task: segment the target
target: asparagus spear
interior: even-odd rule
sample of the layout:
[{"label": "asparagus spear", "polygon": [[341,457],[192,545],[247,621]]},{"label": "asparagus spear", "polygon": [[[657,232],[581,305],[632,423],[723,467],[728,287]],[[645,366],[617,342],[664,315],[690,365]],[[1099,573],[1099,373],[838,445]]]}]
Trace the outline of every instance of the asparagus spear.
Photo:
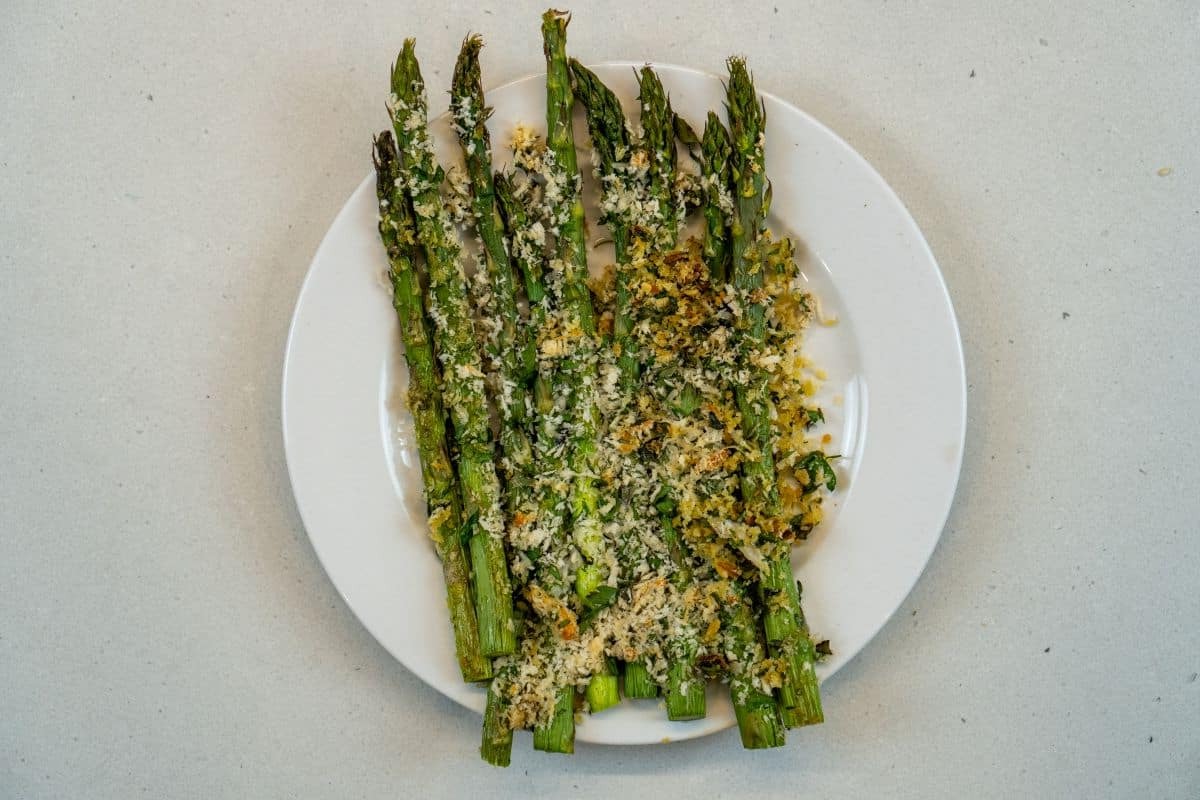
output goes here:
[{"label": "asparagus spear", "polygon": [[[531,495],[536,523],[553,532],[556,538],[564,533],[567,521],[564,512],[565,498],[558,488],[560,481],[554,480],[566,467],[560,440],[561,407],[555,400],[552,360],[540,363],[532,381],[532,401],[535,463],[549,479],[535,482]],[[529,306],[528,325],[533,343],[547,324],[553,296],[545,281],[542,249],[544,240],[516,192],[509,176],[498,172],[494,177],[496,196],[512,251],[512,258],[521,273]],[[574,689],[565,686],[559,693],[554,717],[551,723],[534,731],[534,749],[572,753],[574,732]],[[556,570],[539,568],[536,579],[552,596],[561,597],[568,592]],[[494,733],[490,734],[485,720],[484,757],[496,764],[503,751],[503,741]],[[488,701],[500,706],[499,697]],[[511,750],[511,730],[506,744]]]},{"label": "asparagus spear", "polygon": [[482,243],[486,272],[497,319],[488,321],[496,330],[490,341],[496,377],[495,395],[500,414],[501,467],[507,490],[507,501],[510,517],[528,491],[532,454],[526,430],[526,382],[536,368],[534,345],[520,321],[514,284],[514,276],[504,238],[503,223],[497,206],[491,159],[491,144],[486,122],[491,113],[485,104],[478,57],[484,41],[474,34],[464,40],[453,74],[450,105],[455,129],[462,147],[471,194],[472,215]]},{"label": "asparagus spear", "polygon": [[[618,98],[596,75],[573,58],[569,64],[575,80],[575,96],[583,104],[604,193],[621,192],[627,188],[628,177],[617,173],[630,155],[630,138],[625,116]],[[636,388],[640,365],[632,332],[633,319],[630,286],[632,271],[630,265],[631,221],[627,215],[616,210],[617,203],[601,202],[608,210],[601,220],[608,226],[613,242],[616,265],[613,339],[620,376],[619,385],[630,402]],[[624,665],[624,692],[629,698],[651,698],[658,695],[658,687],[641,662],[630,662]],[[607,697],[597,685],[602,683],[605,693],[615,689],[615,673],[611,669],[603,676],[595,676],[589,686],[589,704],[597,711],[592,696]]]},{"label": "asparagus spear", "polygon": [[782,746],[786,737],[775,698],[755,687],[751,673],[752,665],[762,658],[760,633],[750,601],[742,587],[732,584],[731,591],[733,596],[725,611],[725,626],[729,632],[730,646],[735,662],[730,679],[730,690],[743,746],[749,750]]},{"label": "asparagus spear", "polygon": [[[619,190],[618,185],[622,180],[616,169],[630,155],[630,140],[625,116],[618,98],[596,75],[573,58],[569,64],[575,80],[575,96],[584,105],[592,144],[595,151],[604,191]],[[621,386],[626,396],[631,397],[636,385],[639,363],[632,334],[632,315],[630,285],[630,220],[621,213],[608,213],[602,220],[608,226],[613,243],[616,264],[615,277],[615,308],[613,330],[613,342],[617,352]],[[624,692],[629,698],[651,698],[657,696],[658,688],[641,662],[630,662],[624,666]],[[604,680],[604,687],[611,688],[615,677],[609,673]],[[590,693],[600,695],[599,689],[589,685]]]},{"label": "asparagus spear", "polygon": [[[535,462],[545,479],[537,481],[534,486],[534,516],[538,525],[551,532],[552,542],[564,545],[560,538],[566,531],[567,519],[565,514],[566,498],[558,478],[567,466],[560,436],[564,410],[556,395],[556,359],[550,356],[538,359],[532,383],[532,400]],[[545,239],[539,221],[533,219],[517,193],[510,177],[499,172],[493,177],[497,200],[512,248],[512,257],[521,273],[529,306],[529,327],[535,344],[540,340],[542,331],[549,327],[551,310],[561,303],[561,281],[549,283],[544,264],[543,247]],[[534,749],[556,752],[572,752],[574,733],[574,689],[568,685],[559,691],[554,718],[550,723],[534,730]],[[551,595],[562,598],[568,591],[556,569],[538,567],[537,580]]]},{"label": "asparagus spear", "polygon": [[[731,227],[732,283],[745,299],[743,336],[746,355],[763,345],[766,328],[766,300],[760,297],[763,284],[763,257],[755,249],[771,200],[764,167],[765,106],[760,102],[743,59],[731,58],[728,63],[730,77],[726,92],[731,138],[731,176],[734,192],[734,212]],[[779,696],[789,724],[809,724],[822,721],[811,643],[801,632],[799,599],[794,589],[788,543],[780,542],[768,556],[769,564],[759,582],[764,631],[772,654],[784,661],[784,679]],[[757,456],[744,461],[741,484],[743,499],[751,513],[768,518],[778,512],[779,503],[767,372],[747,361],[748,380],[739,384],[735,392],[746,440],[757,448]]]},{"label": "asparagus spear", "polygon": [[[572,58],[571,70],[575,80],[575,95],[585,107],[592,144],[597,156],[604,191],[613,191],[621,179],[616,172],[617,166],[630,155],[630,141],[625,117],[619,99],[596,75]],[[637,378],[638,362],[631,337],[632,325],[629,260],[630,232],[629,220],[623,214],[607,213],[602,220],[608,226],[613,243],[616,264],[615,277],[615,304],[613,326],[613,340],[618,356],[622,388],[631,393]]]},{"label": "asparagus spear", "polygon": [[[652,237],[660,247],[670,248],[675,246],[682,217],[674,192],[677,164],[675,116],[661,81],[651,67],[645,66],[638,73],[643,134],[649,158],[649,198],[657,203],[658,221]],[[666,702],[669,718],[675,721],[702,718],[705,714],[705,682],[695,669],[696,641],[686,634],[670,642],[670,658]],[[676,570],[675,581],[682,590],[690,581],[690,564],[673,524],[674,504],[668,493],[657,504],[660,525]],[[684,385],[678,410],[682,417],[692,413],[698,404],[698,394],[693,386]]]},{"label": "asparagus spear", "polygon": [[[523,337],[530,353],[520,354],[509,379],[514,394],[519,392],[528,412],[522,422],[513,415],[509,434],[502,433],[502,443],[513,449],[514,456],[510,459],[513,464],[524,464],[524,470],[511,470],[508,483],[510,515],[514,515],[527,501],[545,507],[541,513],[556,520],[554,527],[561,527],[560,498],[544,486],[534,487],[538,470],[561,469],[562,459],[557,447],[558,434],[552,389],[552,376],[538,371],[537,340],[547,321],[547,291],[543,279],[543,234],[531,227],[528,211],[516,195],[510,176],[497,171],[492,178],[496,207],[511,253],[511,259],[522,279],[528,304],[528,321],[523,323],[515,306],[516,324],[525,330]],[[531,424],[536,437],[532,441],[528,433]]]},{"label": "asparagus spear", "polygon": [[[602,181],[611,182],[615,177],[615,167],[629,157],[630,149],[629,134],[624,113],[618,98],[595,74],[575,59],[570,59],[571,74],[574,78],[575,96],[585,107],[587,124],[597,159]],[[603,220],[608,226],[613,240],[616,260],[618,264],[628,263],[629,231],[628,221],[620,215],[610,214]]]},{"label": "asparagus spear", "polygon": [[727,282],[729,253],[728,230],[728,219],[732,211],[732,199],[729,193],[729,164],[730,148],[728,132],[715,113],[710,111],[707,117],[701,142],[701,165],[704,200],[703,213],[705,224],[702,252],[714,285],[722,286]]},{"label": "asparagus spear", "polygon": [[512,252],[511,256],[521,276],[528,305],[528,344],[533,353],[533,363],[528,375],[537,380],[537,333],[545,325],[547,313],[545,301],[547,293],[543,280],[542,236],[531,233],[531,223],[528,212],[516,195],[512,180],[507,174],[499,172],[492,177],[497,203]]},{"label": "asparagus spear", "polygon": [[[624,160],[631,155],[628,130],[619,99],[589,70],[572,60],[577,96],[586,107],[588,124],[605,193],[640,195],[640,207],[650,213],[632,218],[619,201],[602,202],[606,221],[613,236],[616,259],[614,338],[620,372],[620,385],[632,403],[641,367],[635,339],[630,336],[633,326],[630,285],[633,275],[630,248],[632,236],[656,246],[673,247],[678,227],[673,191],[676,164],[674,123],[675,117],[660,81],[651,68],[645,67],[639,73],[640,94],[647,180],[638,184],[635,168]],[[672,719],[703,717],[703,680],[692,680],[694,648],[690,654],[681,641],[675,648],[683,661],[672,666],[669,672],[673,695],[669,692],[667,706]],[[659,689],[641,662],[625,664],[625,694],[632,698],[656,697]],[[665,536],[674,533],[669,512],[660,512],[660,523]],[[682,575],[682,547],[671,548]]]},{"label": "asparagus spear", "polygon": [[588,563],[577,571],[576,592],[584,602],[605,580],[604,570],[598,563],[603,556],[603,539],[599,524],[595,466],[599,423],[595,398],[596,365],[594,360],[597,326],[588,283],[588,270],[581,187],[572,127],[573,97],[565,45],[569,15],[551,9],[544,14],[542,28],[547,69],[547,143],[556,164],[550,179],[556,190],[557,262],[563,270],[562,302],[567,331],[578,331],[578,339],[572,342],[573,350],[562,362],[561,369],[570,397],[571,437],[567,467],[573,476],[570,492],[573,538]]},{"label": "asparagus spear", "polygon": [[[596,75],[573,58],[570,65],[575,87],[575,97],[584,105],[591,140],[604,193],[622,192],[626,181],[617,171],[630,154],[630,138],[625,116],[618,98]],[[616,264],[613,339],[620,372],[620,386],[625,396],[631,399],[636,386],[639,364],[632,336],[631,277],[630,262],[631,228],[629,218],[616,210],[616,203],[601,202],[607,210],[601,220],[608,226],[613,243]],[[624,693],[631,698],[650,698],[657,696],[658,688],[642,663],[631,662],[624,665]]]},{"label": "asparagus spear", "polygon": [[699,164],[702,160],[702,145],[701,138],[683,116],[676,112],[673,121],[675,136],[686,149],[691,157]]},{"label": "asparagus spear", "polygon": [[504,709],[504,701],[497,691],[497,681],[493,680],[489,685],[484,715],[480,753],[483,760],[494,766],[508,767],[510,763],[513,737],[513,732],[503,717]]},{"label": "asparagus spear", "polygon": [[445,174],[435,161],[428,133],[425,90],[412,39],[407,40],[393,67],[389,107],[401,157],[401,179],[415,212],[417,237],[425,253],[429,275],[429,315],[433,320],[435,341],[443,369],[443,393],[459,447],[458,470],[465,515],[473,522],[469,541],[482,649],[485,656],[508,654],[515,648],[512,596],[504,545],[504,519],[501,509],[501,491],[494,465],[494,455],[483,376],[460,258],[461,252],[453,226],[440,200],[439,187]]},{"label": "asparagus spear", "polygon": [[[556,369],[559,356],[536,358],[531,394],[534,462],[542,477],[532,488],[533,516],[541,527],[550,532],[552,544],[569,548],[570,544],[563,540],[567,527],[566,505],[569,486],[565,491],[562,476],[567,467],[562,439],[565,412],[563,398],[556,396]],[[497,173],[494,177],[497,201],[512,250],[512,257],[522,276],[528,301],[528,326],[535,349],[544,331],[551,328],[551,310],[561,302],[561,282],[548,285],[544,264],[545,235],[540,222],[533,220],[508,175]],[[557,571],[539,569],[538,580],[551,594],[561,599],[569,592]]]},{"label": "asparagus spear", "polygon": [[[499,317],[490,355],[496,368],[496,397],[500,415],[501,466],[506,482],[506,503],[511,521],[532,497],[535,469],[531,444],[527,432],[527,384],[536,369],[535,341],[520,324],[512,266],[504,238],[505,228],[500,206],[499,188],[492,174],[490,139],[485,122],[491,111],[486,108],[479,66],[480,36],[471,36],[464,40],[452,81],[451,106],[472,190],[472,211],[483,248],[487,277],[491,284],[493,304]],[[514,734],[505,718],[506,702],[498,691],[498,678],[489,685],[480,746],[481,758],[495,766],[509,766]],[[509,237],[515,251],[517,233],[509,230]],[[511,197],[511,185],[503,184]]]},{"label": "asparagus spear", "polygon": [[550,9],[544,14],[542,28],[547,69],[547,144],[554,157],[562,182],[561,213],[558,237],[558,255],[564,262],[564,301],[567,311],[575,317],[581,329],[591,337],[595,334],[595,319],[586,283],[588,270],[584,226],[585,222],[572,121],[574,103],[565,48],[568,14]]},{"label": "asparagus spear", "polygon": [[648,175],[649,179],[648,193],[651,200],[656,202],[658,217],[651,222],[650,239],[666,248],[674,247],[680,222],[674,195],[674,182],[677,163],[673,112],[661,81],[651,67],[645,66],[638,72],[639,94],[644,142],[649,159]]},{"label": "asparagus spear", "polygon": [[623,686],[625,696],[632,699],[650,699],[658,696],[659,688],[651,676],[645,664],[640,661],[631,661],[624,664]]},{"label": "asparagus spear", "polygon": [[[798,581],[788,580],[789,603],[795,608],[798,631],[794,641],[794,647],[799,651],[799,662],[810,677],[793,683],[795,695],[792,706],[781,708],[781,715],[786,727],[791,728],[820,723],[824,720],[818,682],[815,677],[814,667],[816,658],[816,649],[810,637],[810,633],[801,605],[801,588]],[[788,579],[792,578],[789,570]]]},{"label": "asparagus spear", "polygon": [[620,702],[617,668],[615,661],[610,658],[605,660],[602,670],[590,678],[585,693],[590,712],[594,714],[616,705]]},{"label": "asparagus spear", "polygon": [[[588,284],[588,270],[581,187],[572,126],[573,96],[565,47],[569,15],[552,9],[543,14],[542,36],[547,67],[547,145],[553,157],[553,169],[548,178],[554,189],[547,197],[556,204],[553,216],[557,235],[555,263],[562,268],[562,309],[566,331],[577,332],[572,351],[561,363],[561,371],[570,399],[570,452],[566,465],[572,476],[570,491],[572,537],[587,563],[576,571],[576,593],[584,603],[607,579],[600,562],[605,552],[598,513],[599,498],[596,485],[595,464],[599,424],[595,396],[596,367],[595,362],[596,320]],[[555,721],[548,731],[535,729],[535,746],[555,747],[568,745],[562,731],[567,727],[573,692],[563,691]],[[609,676],[600,676],[606,684]],[[569,723],[573,740],[573,722]]]},{"label": "asparagus spear", "polygon": [[[675,721],[702,719],[706,713],[706,681],[696,668],[697,642],[693,636],[685,635],[672,640],[668,643],[670,660],[667,676],[668,681],[665,700],[669,719]],[[676,586],[683,592],[692,580],[692,573],[686,550],[673,524],[674,502],[664,498],[658,505],[663,533],[675,569],[674,580]]]},{"label": "asparagus spear", "polygon": [[465,681],[480,681],[491,676],[491,666],[480,650],[479,631],[469,583],[469,568],[460,537],[461,517],[460,497],[449,454],[437,366],[425,317],[420,283],[413,264],[417,248],[414,221],[408,199],[398,187],[399,169],[394,140],[388,131],[375,137],[373,157],[376,171],[380,212],[379,231],[389,258],[394,303],[409,372],[408,405],[414,418],[429,520],[443,570],[459,666]]},{"label": "asparagus spear", "polygon": [[[548,362],[540,370],[537,355],[537,341],[547,322],[551,299],[545,283],[543,258],[544,236],[531,222],[528,211],[516,194],[511,178],[503,173],[495,173],[494,178],[497,204],[512,251],[512,257],[522,278],[528,305],[528,340],[534,351],[532,379],[526,378],[532,389],[531,402],[533,428],[536,435],[533,446],[535,458],[532,464],[549,474],[559,473],[565,465],[559,442],[559,422],[554,395],[553,370]],[[562,500],[551,482],[544,482],[531,489],[543,524],[560,531],[567,523],[561,512]]]},{"label": "asparagus spear", "polygon": [[[743,59],[731,58],[728,63],[730,78],[727,90],[732,152],[731,175],[734,191],[734,212],[731,224],[732,279],[734,287],[750,300],[745,308],[744,339],[747,348],[760,347],[764,339],[766,327],[766,301],[756,293],[763,287],[764,276],[755,246],[764,223],[770,196],[764,196],[765,178],[763,142],[766,109],[759,101]],[[743,471],[742,492],[747,503],[770,514],[776,510],[779,502],[771,440],[771,427],[767,375],[763,369],[752,370],[750,379],[737,387],[737,404],[742,415],[745,438],[758,447],[757,458],[748,460]]]},{"label": "asparagus spear", "polygon": [[535,728],[533,735],[534,748],[540,751],[567,754],[573,753],[575,732],[574,721],[574,692],[569,686],[560,691],[556,704],[553,717],[549,724]]},{"label": "asparagus spear", "polygon": [[[524,208],[516,198],[511,182],[504,173],[496,173],[493,177],[497,208],[512,250],[512,255],[527,280],[527,293],[530,303],[530,311],[537,321],[530,328],[536,332],[544,322],[545,312],[542,302],[545,292],[540,280],[541,272],[540,258],[535,258],[528,247],[523,246],[523,237],[528,237],[528,224]],[[504,718],[505,700],[497,691],[502,668],[489,686],[484,718],[480,754],[489,765],[507,767],[510,763],[513,738],[513,732]],[[535,471],[534,463],[531,457],[524,475],[511,476],[508,488],[508,501],[511,517],[533,493],[532,479]],[[535,344],[535,336],[528,336],[530,345]],[[524,381],[520,381],[522,392],[528,388]]]}]

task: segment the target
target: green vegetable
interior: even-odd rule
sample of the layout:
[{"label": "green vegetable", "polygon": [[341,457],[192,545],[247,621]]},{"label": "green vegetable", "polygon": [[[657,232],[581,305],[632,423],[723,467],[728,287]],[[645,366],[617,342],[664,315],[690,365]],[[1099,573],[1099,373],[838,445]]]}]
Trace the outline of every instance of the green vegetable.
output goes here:
[{"label": "green vegetable", "polygon": [[[572,343],[574,350],[562,361],[561,372],[570,397],[569,406],[571,413],[567,468],[573,475],[570,493],[573,535],[580,552],[595,570],[603,554],[603,541],[599,526],[595,465],[599,424],[594,387],[596,380],[596,321],[588,281],[588,269],[580,175],[578,170],[572,126],[573,96],[565,47],[568,15],[552,10],[544,13],[542,30],[547,67],[547,144],[554,157],[556,171],[552,177],[561,189],[560,207],[555,210],[558,231],[557,256],[562,266],[562,308],[568,329],[577,329],[580,337]],[[586,581],[586,585],[596,585],[594,577]]]},{"label": "green vegetable", "polygon": [[540,751],[569,754],[574,752],[575,729],[574,724],[574,690],[570,687],[565,687],[559,691],[551,723],[535,728],[533,735],[534,748]]},{"label": "green vegetable", "polygon": [[837,488],[837,479],[836,474],[829,462],[829,458],[821,451],[814,451],[807,454],[796,467],[806,473],[808,482],[805,487],[805,492],[817,491],[821,486],[832,492]]},{"label": "green vegetable", "polygon": [[734,600],[726,606],[724,624],[728,632],[729,646],[735,661],[730,680],[730,691],[743,746],[748,749],[758,749],[782,746],[785,742],[785,734],[778,704],[773,696],[758,689],[753,681],[753,667],[763,659],[760,629],[750,600],[741,585],[733,584]]},{"label": "green vegetable", "polygon": [[500,413],[501,470],[507,489],[509,513],[513,514],[531,491],[532,451],[527,432],[527,382],[536,369],[535,344],[520,320],[516,296],[514,271],[504,237],[504,224],[498,205],[492,170],[491,144],[486,122],[492,111],[485,104],[479,61],[482,38],[476,34],[464,40],[453,74],[451,94],[451,110],[462,149],[470,188],[472,216],[482,244],[482,253],[496,320],[489,354],[496,367],[497,386],[493,394]]},{"label": "green vegetable", "polygon": [[389,106],[400,155],[400,178],[415,214],[417,238],[425,254],[428,273],[428,312],[434,323],[434,341],[443,366],[442,381],[443,399],[453,425],[458,452],[458,471],[465,513],[479,515],[470,543],[481,645],[484,656],[510,654],[515,648],[512,594],[504,543],[504,518],[501,508],[501,490],[494,463],[495,459],[483,373],[461,262],[461,249],[447,211],[442,206],[439,190],[444,175],[433,154],[429,138],[424,84],[416,57],[414,40],[408,39],[393,68]]},{"label": "green vegetable", "polygon": [[644,143],[648,157],[648,197],[657,204],[658,214],[650,219],[646,235],[668,249],[675,245],[681,217],[674,194],[677,160],[674,123],[675,116],[660,79],[650,66],[645,66],[638,71],[639,95]]},{"label": "green vegetable", "polygon": [[450,459],[438,368],[426,320],[419,278],[413,263],[417,255],[416,231],[409,199],[397,188],[400,172],[393,135],[385,131],[375,138],[373,154],[380,211],[379,229],[389,260],[394,303],[409,373],[408,405],[413,415],[432,538],[436,545],[442,566],[460,671],[467,682],[490,678],[492,665],[482,655],[475,609],[471,597],[468,563],[461,538],[461,503],[458,485]]},{"label": "green vegetable", "polygon": [[[733,284],[745,302],[742,332],[747,380],[735,387],[744,436],[758,451],[743,464],[742,493],[749,517],[771,517],[779,512],[770,393],[767,372],[753,362],[752,354],[763,347],[766,329],[766,301],[760,294],[764,279],[761,254],[757,247],[770,202],[764,162],[765,107],[759,99],[743,59],[730,58],[727,95],[732,151],[731,166],[734,200],[731,259]],[[783,542],[772,551],[768,568],[760,577],[759,593],[763,611],[763,630],[772,655],[784,663],[784,680],[778,694],[784,722],[788,727],[822,721],[812,645],[801,629],[802,614],[792,577],[789,547]]]},{"label": "green vegetable", "polygon": [[730,154],[729,134],[715,113],[710,111],[706,119],[701,147],[702,184],[704,188],[704,203],[702,209],[705,222],[703,241],[703,253],[713,284],[723,286],[728,279],[729,265],[729,214],[726,207],[731,199],[729,158]]},{"label": "green vegetable", "polygon": [[[443,201],[444,174],[432,153],[425,88],[411,39],[393,65],[388,106],[394,130],[374,142],[380,221],[411,381],[409,387],[431,528],[443,567],[460,668],[466,681],[490,680],[479,753],[490,765],[510,764],[514,727],[532,726],[535,750],[572,753],[577,711],[601,712],[627,697],[662,697],[670,720],[703,718],[708,679],[727,680],[745,748],[782,746],[786,728],[823,720],[814,663],[830,646],[811,639],[790,565],[790,543],[807,535],[823,492],[837,489],[834,456],[791,449],[804,430],[825,421],[819,408],[802,406],[806,392],[791,367],[767,373],[794,342],[782,321],[813,310],[795,286],[790,247],[763,234],[772,195],[764,164],[765,108],[742,59],[729,59],[728,127],[710,111],[700,136],[675,112],[660,78],[650,66],[637,68],[639,115],[631,126],[615,93],[565,51],[568,14],[550,10],[542,18],[547,100],[545,144],[528,128],[513,135],[514,166],[495,172],[480,66],[481,37],[465,38],[452,74],[449,106],[465,169]],[[587,229],[573,128],[574,101],[583,104],[602,193],[601,219],[613,237],[616,275],[589,283]],[[455,225],[466,225],[478,235],[478,269],[471,271]],[[677,240],[686,214],[695,208],[703,217],[702,235],[680,247]],[[777,467],[800,484],[784,514]],[[679,168],[679,145],[694,159],[700,174]],[[775,420],[775,402],[790,419]]]},{"label": "green vegetable", "polygon": [[483,760],[494,766],[508,767],[510,763],[513,737],[513,733],[503,718],[504,702],[496,692],[496,681],[489,685],[484,715],[482,739],[480,753]]}]

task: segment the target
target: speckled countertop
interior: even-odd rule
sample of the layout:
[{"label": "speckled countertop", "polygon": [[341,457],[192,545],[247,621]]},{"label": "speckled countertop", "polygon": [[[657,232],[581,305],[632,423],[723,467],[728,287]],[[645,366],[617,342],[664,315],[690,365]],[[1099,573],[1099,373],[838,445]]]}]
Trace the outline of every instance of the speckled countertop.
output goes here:
[{"label": "speckled countertop", "polygon": [[9,3],[0,42],[0,376],[0,795],[7,797],[623,797],[1195,797],[1200,795],[1200,499],[1198,315],[1200,304],[1200,12],[1185,3],[764,3],[734,11],[728,4],[611,0],[603,9],[578,6],[570,48],[586,61],[650,58],[718,71],[730,50],[748,53],[760,86],[813,113],[865,155],[907,203],[940,261],[960,318],[969,377],[969,427],[961,486],[946,531],[923,579],[879,638],[825,687],[828,724],[799,733],[785,750],[746,755],[733,732],[652,749],[585,746],[570,760],[518,750],[507,773],[476,759],[478,718],[426,687],[382,650],[342,604],[314,557],[292,501],[279,437],[279,375],[288,318],[313,250],[333,216],[368,169],[368,136],[382,124],[385,70],[404,35],[418,36],[435,97],[446,87],[456,45],[469,28],[486,34],[489,84],[539,70],[538,6],[525,3],[217,3]]}]

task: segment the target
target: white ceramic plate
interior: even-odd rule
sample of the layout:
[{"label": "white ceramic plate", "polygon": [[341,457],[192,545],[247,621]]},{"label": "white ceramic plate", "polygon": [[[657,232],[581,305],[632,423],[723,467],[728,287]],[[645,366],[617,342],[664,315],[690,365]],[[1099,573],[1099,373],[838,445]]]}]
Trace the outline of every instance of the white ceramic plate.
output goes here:
[{"label": "white ceramic plate", "polygon": [[[833,326],[813,325],[807,348],[829,374],[822,395],[841,482],[825,521],[794,557],[813,634],[831,640],[834,654],[817,668],[825,679],[850,660],[889,619],[918,579],[940,536],[952,502],[961,463],[965,423],[965,377],[957,325],[944,282],[922,234],[893,191],[862,157],[822,124],[778,98],[767,95],[767,170],[775,188],[770,227],[797,239],[804,273]],[[284,443],[296,500],[316,553],[348,605],[383,646],[422,679],[453,699],[481,713],[486,693],[460,681],[445,606],[440,568],[429,540],[410,418],[403,403],[406,374],[376,224],[374,176],[368,176],[341,210],[317,251],[297,302],[285,358],[282,402]],[[586,742],[638,744],[699,737],[735,724],[726,692],[712,685],[705,720],[670,723],[656,701],[630,701],[578,724],[577,739]],[[537,75],[491,90],[486,97],[496,111],[490,125],[498,161],[516,122],[544,126],[544,78]],[[724,107],[720,78],[685,68],[657,65],[675,109],[699,127],[708,109]],[[634,63],[595,66],[597,73],[636,114]],[[460,160],[445,116],[433,123],[443,165]],[[576,142],[588,142],[580,113]],[[838,714],[835,697],[826,712]]]}]

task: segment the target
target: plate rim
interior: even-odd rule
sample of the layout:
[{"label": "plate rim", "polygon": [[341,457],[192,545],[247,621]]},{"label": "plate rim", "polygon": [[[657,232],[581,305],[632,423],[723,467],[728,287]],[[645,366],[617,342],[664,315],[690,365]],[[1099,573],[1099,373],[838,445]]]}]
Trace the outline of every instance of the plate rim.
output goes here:
[{"label": "plate rim", "polygon": [[[833,129],[797,105],[771,92],[759,90],[759,96],[780,104],[802,117],[821,132],[865,172],[902,214],[904,221],[910,226],[921,254],[933,268],[940,300],[944,305],[953,335],[958,423],[955,439],[956,454],[953,466],[953,479],[948,484],[936,536],[931,538],[926,552],[919,555],[920,568],[913,571],[912,578],[893,606],[862,642],[839,666],[839,670],[854,660],[889,623],[923,577],[943,536],[955,503],[965,455],[968,407],[965,354],[958,317],[942,268],[923,231],[908,207],[878,169]],[[333,577],[326,552],[312,534],[305,504],[296,488],[295,454],[290,443],[288,389],[298,322],[318,264],[334,232],[350,212],[351,201],[374,176],[370,173],[352,189],[327,227],[311,258],[297,293],[287,331],[280,377],[280,424],[285,464],[295,506],[310,545],[333,588],[359,623],[386,652],[406,669],[445,697],[478,713],[413,667],[384,641]],[[723,83],[721,76],[705,70],[669,62],[620,59],[587,63],[588,68],[637,68],[647,66]],[[533,79],[544,78],[546,71],[536,71],[513,78],[486,90],[490,94]],[[731,719],[716,727],[677,737],[671,741],[703,737],[732,727],[735,722]],[[659,738],[633,741],[611,742],[586,741],[590,744],[642,745],[660,743]],[[441,119],[449,114],[448,110],[431,119]]]}]

